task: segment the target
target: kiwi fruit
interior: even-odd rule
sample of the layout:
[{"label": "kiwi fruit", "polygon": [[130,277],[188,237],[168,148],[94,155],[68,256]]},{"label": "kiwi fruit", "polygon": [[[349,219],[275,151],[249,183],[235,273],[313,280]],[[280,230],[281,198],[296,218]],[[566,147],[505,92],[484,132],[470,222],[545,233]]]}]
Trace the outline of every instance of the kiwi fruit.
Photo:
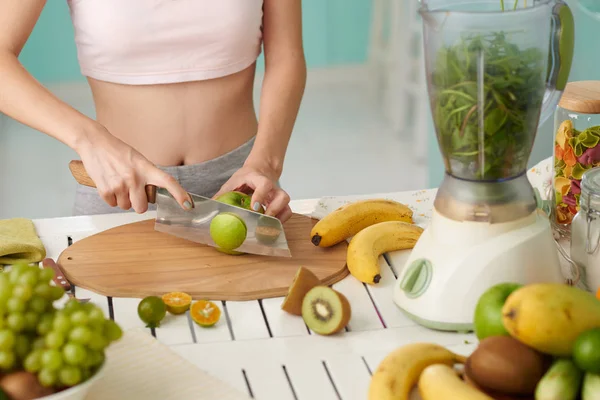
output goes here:
[{"label": "kiwi fruit", "polygon": [[342,330],[348,323],[351,317],[351,307],[346,297],[339,292],[327,286],[318,285],[308,291],[304,297],[302,304],[302,317],[307,326],[314,332],[321,335],[332,335]]},{"label": "kiwi fruit", "polygon": [[477,385],[469,375],[466,366],[464,372],[462,375],[464,382],[495,400],[534,400],[534,397],[532,395],[528,396],[521,396],[515,395],[505,394],[484,389]]},{"label": "kiwi fruit", "polygon": [[302,304],[304,297],[309,290],[316,286],[320,285],[321,283],[320,279],[310,270],[301,266],[297,271],[289,288],[288,292],[281,305],[281,309],[291,314],[301,316],[302,314]]},{"label": "kiwi fruit", "polygon": [[469,357],[465,365],[465,371],[471,380],[484,389],[505,394],[520,395],[533,395],[537,385],[549,367],[551,358],[533,349],[510,336],[489,336],[481,341],[476,349]]}]

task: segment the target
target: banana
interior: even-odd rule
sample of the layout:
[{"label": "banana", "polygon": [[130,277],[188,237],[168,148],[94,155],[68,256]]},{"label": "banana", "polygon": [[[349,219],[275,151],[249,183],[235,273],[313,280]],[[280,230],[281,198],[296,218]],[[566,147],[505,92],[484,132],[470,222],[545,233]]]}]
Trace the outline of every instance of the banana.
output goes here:
[{"label": "banana", "polygon": [[401,221],[409,223],[413,222],[412,216],[413,212],[409,207],[401,203],[384,199],[369,199],[356,201],[342,206],[327,215],[316,223],[310,233],[311,241],[315,246],[324,247],[330,247],[339,243],[349,238],[365,228],[374,224],[385,221]]},{"label": "banana", "polygon": [[396,221],[387,221],[372,225],[358,232],[351,240],[347,250],[347,265],[350,272],[353,276],[362,282],[370,284],[377,283],[381,280],[379,258],[384,253],[399,250],[413,248],[421,235],[423,228],[406,222]]},{"label": "banana", "polygon": [[536,388],[535,395],[535,400],[573,400],[577,399],[580,393],[582,383],[584,376],[584,372],[579,369],[571,359],[567,358],[557,358],[550,367],[542,378],[538,383]]},{"label": "banana", "polygon": [[[423,370],[428,366],[434,364],[443,364],[451,366],[458,363],[464,363],[467,359],[435,343],[411,343],[396,349],[386,356],[374,372],[370,382],[368,400],[408,400],[411,391],[416,384]],[[443,396],[438,399],[445,399]]]},{"label": "banana", "polygon": [[493,400],[493,398],[464,382],[456,371],[451,366],[444,364],[434,364],[425,368],[422,372],[418,381],[419,393],[423,400]]}]

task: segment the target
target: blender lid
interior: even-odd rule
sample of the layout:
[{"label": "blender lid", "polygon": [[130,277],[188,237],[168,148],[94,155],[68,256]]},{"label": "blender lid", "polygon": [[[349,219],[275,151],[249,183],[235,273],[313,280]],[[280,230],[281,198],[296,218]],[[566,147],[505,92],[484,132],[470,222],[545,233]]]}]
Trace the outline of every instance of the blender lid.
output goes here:
[{"label": "blender lid", "polygon": [[569,111],[581,113],[596,114],[600,114],[600,81],[578,81],[574,82],[569,82],[566,86],[558,106]]}]

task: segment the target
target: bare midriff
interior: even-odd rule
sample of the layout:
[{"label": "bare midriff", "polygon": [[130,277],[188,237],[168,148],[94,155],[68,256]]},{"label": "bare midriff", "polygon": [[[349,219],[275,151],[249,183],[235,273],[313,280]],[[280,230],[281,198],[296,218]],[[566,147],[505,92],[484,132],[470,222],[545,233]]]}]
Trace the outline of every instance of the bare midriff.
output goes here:
[{"label": "bare midriff", "polygon": [[256,135],[258,125],[253,100],[255,64],[244,70],[228,76],[209,80],[157,85],[127,85],[111,83],[88,78],[96,108],[96,120],[105,127],[114,135],[137,150],[157,166],[171,166],[195,164],[216,158],[240,146]]}]

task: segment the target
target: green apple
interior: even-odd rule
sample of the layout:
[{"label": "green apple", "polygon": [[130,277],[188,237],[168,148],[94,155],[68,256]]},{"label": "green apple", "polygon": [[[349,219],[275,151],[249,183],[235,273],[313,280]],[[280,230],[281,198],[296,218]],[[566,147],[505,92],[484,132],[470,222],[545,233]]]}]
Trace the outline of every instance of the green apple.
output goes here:
[{"label": "green apple", "polygon": [[226,252],[230,252],[242,245],[246,238],[247,234],[247,228],[245,222],[236,214],[227,212],[223,212],[215,216],[210,223],[210,235],[214,242],[218,247]]},{"label": "green apple", "polygon": [[476,336],[480,340],[490,336],[508,336],[509,334],[505,328],[502,321],[502,308],[506,300],[510,294],[522,286],[521,284],[509,282],[503,282],[495,285],[486,290],[479,298],[474,314],[474,328]]},{"label": "green apple", "polygon": [[[253,211],[251,202],[252,196],[242,192],[236,191],[231,191],[222,194],[215,198],[215,200],[231,205]],[[264,214],[265,210],[262,204],[258,212]]]}]

